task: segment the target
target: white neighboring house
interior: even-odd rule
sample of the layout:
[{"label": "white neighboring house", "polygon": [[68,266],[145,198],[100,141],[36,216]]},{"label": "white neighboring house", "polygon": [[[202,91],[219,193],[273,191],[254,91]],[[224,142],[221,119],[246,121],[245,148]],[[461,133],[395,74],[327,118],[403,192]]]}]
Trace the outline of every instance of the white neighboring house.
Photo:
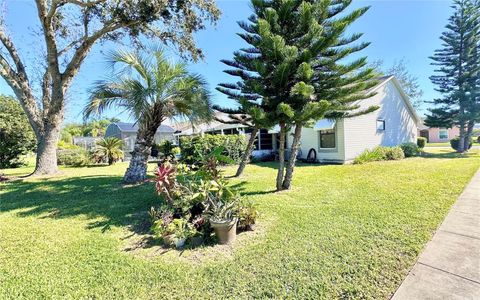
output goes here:
[{"label": "white neighboring house", "polygon": [[[315,123],[313,128],[303,128],[298,158],[307,159],[310,151],[315,161],[321,162],[344,163],[352,162],[357,156],[367,149],[372,149],[377,146],[396,146],[406,142],[416,142],[417,132],[417,124],[421,124],[421,120],[417,115],[407,96],[394,76],[386,76],[379,79],[380,83],[369,92],[377,92],[373,97],[359,101],[360,110],[373,106],[379,106],[379,110],[360,116],[336,120],[323,119]],[[187,135],[208,133],[215,134],[248,134],[251,130],[240,124],[226,124],[216,121],[210,123],[197,126],[197,130],[190,128],[182,130],[178,135]],[[256,142],[253,156],[258,157],[276,151],[278,147],[278,128],[262,129]],[[287,136],[287,145],[289,148],[292,140],[292,131]]]},{"label": "white neighboring house", "polygon": [[[133,150],[137,134],[138,128],[137,124],[118,122],[116,123],[111,123],[107,128],[105,134],[105,138],[112,137],[120,138],[123,142],[123,149],[125,160],[129,160],[131,157],[131,153]],[[173,142],[175,141],[174,133],[175,129],[170,126],[166,125],[160,125],[155,135],[154,139],[155,143],[159,143],[166,140]]]}]

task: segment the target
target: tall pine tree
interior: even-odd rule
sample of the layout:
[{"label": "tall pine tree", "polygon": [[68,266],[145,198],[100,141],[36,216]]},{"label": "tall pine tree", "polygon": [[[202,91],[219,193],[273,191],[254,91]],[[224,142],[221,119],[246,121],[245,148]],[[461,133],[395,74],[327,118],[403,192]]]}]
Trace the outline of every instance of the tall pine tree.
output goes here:
[{"label": "tall pine tree", "polygon": [[[346,57],[367,47],[368,43],[353,44],[363,35],[357,34],[345,36],[346,28],[365,13],[368,8],[358,9],[345,13],[352,0],[252,0],[253,13],[246,22],[239,22],[240,27],[245,31],[238,35],[251,46],[235,52],[233,60],[223,62],[234,69],[225,71],[231,75],[240,77],[240,81],[233,84],[223,84],[217,89],[242,103],[242,108],[253,104],[263,116],[280,127],[279,164],[277,176],[277,190],[290,188],[303,126],[310,126],[313,121],[325,118],[339,118],[366,113],[377,108],[373,107],[358,112],[359,106],[354,102],[370,97],[365,91],[375,85],[373,70],[368,68],[358,71],[366,65],[365,57],[346,63]],[[290,130],[294,131],[290,154],[287,166],[285,166],[285,143],[286,135]]]},{"label": "tall pine tree", "polygon": [[455,0],[453,6],[454,12],[440,38],[442,42],[442,49],[437,49],[431,59],[435,62],[431,64],[439,67],[435,70],[436,74],[430,77],[431,81],[437,86],[436,90],[442,94],[442,98],[438,98],[433,101],[436,107],[430,110],[430,115],[427,116],[426,125],[433,127],[451,127],[457,124],[460,128],[460,140],[458,151],[462,152],[467,151],[475,122],[480,122],[480,54],[480,0]]}]

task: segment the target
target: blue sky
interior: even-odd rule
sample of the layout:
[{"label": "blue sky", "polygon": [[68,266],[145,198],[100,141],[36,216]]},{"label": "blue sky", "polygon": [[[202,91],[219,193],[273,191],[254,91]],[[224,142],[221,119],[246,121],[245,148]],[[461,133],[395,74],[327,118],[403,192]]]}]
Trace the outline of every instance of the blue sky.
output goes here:
[{"label": "blue sky", "polygon": [[[441,0],[378,0],[372,1],[354,0],[351,7],[371,6],[370,10],[350,28],[349,32],[364,32],[363,40],[371,42],[370,46],[361,53],[371,60],[382,59],[387,67],[395,61],[404,58],[407,62],[408,70],[418,78],[426,100],[431,100],[438,95],[428,77],[434,72],[428,58],[440,45],[439,37],[451,12],[451,1]],[[234,79],[222,72],[225,68],[219,59],[230,59],[234,51],[244,46],[243,41],[235,34],[240,31],[236,21],[246,19],[251,13],[248,0],[216,0],[223,16],[216,27],[211,26],[196,35],[198,45],[205,51],[205,60],[190,66],[191,70],[205,76],[212,90],[214,104],[233,105],[226,97],[213,89],[218,83],[233,81]],[[6,0],[5,6],[7,26],[24,57],[31,61],[35,58],[39,49],[33,33],[38,21],[33,0]],[[92,51],[74,82],[70,91],[66,111],[66,122],[81,122],[81,112],[88,96],[87,90],[95,80],[102,79],[106,74],[104,50],[111,48],[110,45],[98,45]],[[106,113],[108,117],[116,116],[127,122],[129,116],[119,111],[113,110]],[[0,94],[12,94],[10,88],[0,78]],[[178,59],[173,51],[170,50],[172,59]]]}]

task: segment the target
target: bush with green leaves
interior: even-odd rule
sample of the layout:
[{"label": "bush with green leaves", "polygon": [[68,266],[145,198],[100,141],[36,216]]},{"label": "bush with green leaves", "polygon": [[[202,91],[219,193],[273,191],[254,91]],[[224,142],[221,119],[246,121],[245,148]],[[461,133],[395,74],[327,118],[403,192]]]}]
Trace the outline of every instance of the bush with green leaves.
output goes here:
[{"label": "bush with green leaves", "polygon": [[427,138],[423,137],[417,137],[417,145],[419,149],[423,149],[426,145],[427,141]]},{"label": "bush with green leaves", "polygon": [[114,137],[107,137],[109,138],[104,138],[96,142],[96,148],[92,155],[92,159],[96,162],[107,161],[108,164],[111,165],[119,160],[123,158],[123,153],[122,149],[123,145],[123,141],[121,139]]},{"label": "bush with green leaves", "polygon": [[181,151],[179,147],[172,142],[168,140],[165,140],[158,144],[154,144],[152,147],[152,154],[155,150],[156,151],[160,153],[162,158],[170,159],[174,159]]},{"label": "bush with green leaves", "polygon": [[77,146],[67,149],[57,149],[57,164],[62,165],[76,167],[80,167],[89,165],[91,163],[90,154],[89,152],[82,148]]},{"label": "bush with green leaves", "polygon": [[407,142],[400,145],[401,149],[402,149],[405,156],[406,157],[411,157],[417,155],[419,151],[419,147],[415,143],[411,142]]},{"label": "bush with green leaves", "polygon": [[369,162],[377,161],[394,160],[400,160],[404,158],[404,154],[403,150],[399,147],[392,147],[378,146],[371,150],[366,150],[354,159],[354,164],[361,164]]},{"label": "bush with green leaves", "polygon": [[385,160],[400,160],[405,158],[404,150],[400,147],[385,147]]},{"label": "bush with green leaves", "polygon": [[[450,144],[453,149],[458,151],[459,143],[460,140],[459,137],[456,137],[450,140]],[[473,142],[473,138],[470,138],[469,145],[469,150],[472,146]]]},{"label": "bush with green leaves", "polygon": [[222,155],[230,158],[233,163],[239,163],[246,146],[246,139],[244,135],[217,135],[205,134],[204,136],[182,137],[180,139],[181,158],[183,162],[190,164],[198,163],[202,160],[202,156],[207,155],[219,147],[223,147]]},{"label": "bush with green leaves", "polygon": [[36,146],[36,141],[35,136],[27,117],[17,100],[11,97],[5,96],[0,96],[0,168],[9,168],[18,167],[24,164],[21,157],[31,151],[34,151]]},{"label": "bush with green leaves", "polygon": [[253,201],[249,200],[242,199],[239,206],[238,217],[238,229],[242,231],[253,230],[259,213],[255,204]]}]

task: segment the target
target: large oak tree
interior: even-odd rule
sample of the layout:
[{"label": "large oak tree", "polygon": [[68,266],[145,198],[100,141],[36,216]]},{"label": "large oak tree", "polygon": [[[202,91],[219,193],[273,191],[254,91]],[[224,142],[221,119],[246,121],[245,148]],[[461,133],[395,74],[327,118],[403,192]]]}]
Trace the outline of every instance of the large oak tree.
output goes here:
[{"label": "large oak tree", "polygon": [[[182,52],[195,60],[203,55],[196,46],[193,37],[194,32],[204,28],[205,21],[216,22],[219,13],[214,0],[127,0],[35,0],[41,38],[46,53],[38,53],[36,61],[27,61],[19,50],[13,36],[9,34],[3,19],[0,25],[0,74],[12,89],[27,115],[37,138],[37,157],[35,175],[57,173],[56,148],[59,137],[61,124],[64,117],[66,94],[74,78],[91,49],[96,43],[108,41],[119,42],[129,38],[134,42],[143,37],[173,44]],[[26,69],[42,73],[40,82],[36,84],[33,74]],[[40,91],[36,92],[37,85]]]}]

